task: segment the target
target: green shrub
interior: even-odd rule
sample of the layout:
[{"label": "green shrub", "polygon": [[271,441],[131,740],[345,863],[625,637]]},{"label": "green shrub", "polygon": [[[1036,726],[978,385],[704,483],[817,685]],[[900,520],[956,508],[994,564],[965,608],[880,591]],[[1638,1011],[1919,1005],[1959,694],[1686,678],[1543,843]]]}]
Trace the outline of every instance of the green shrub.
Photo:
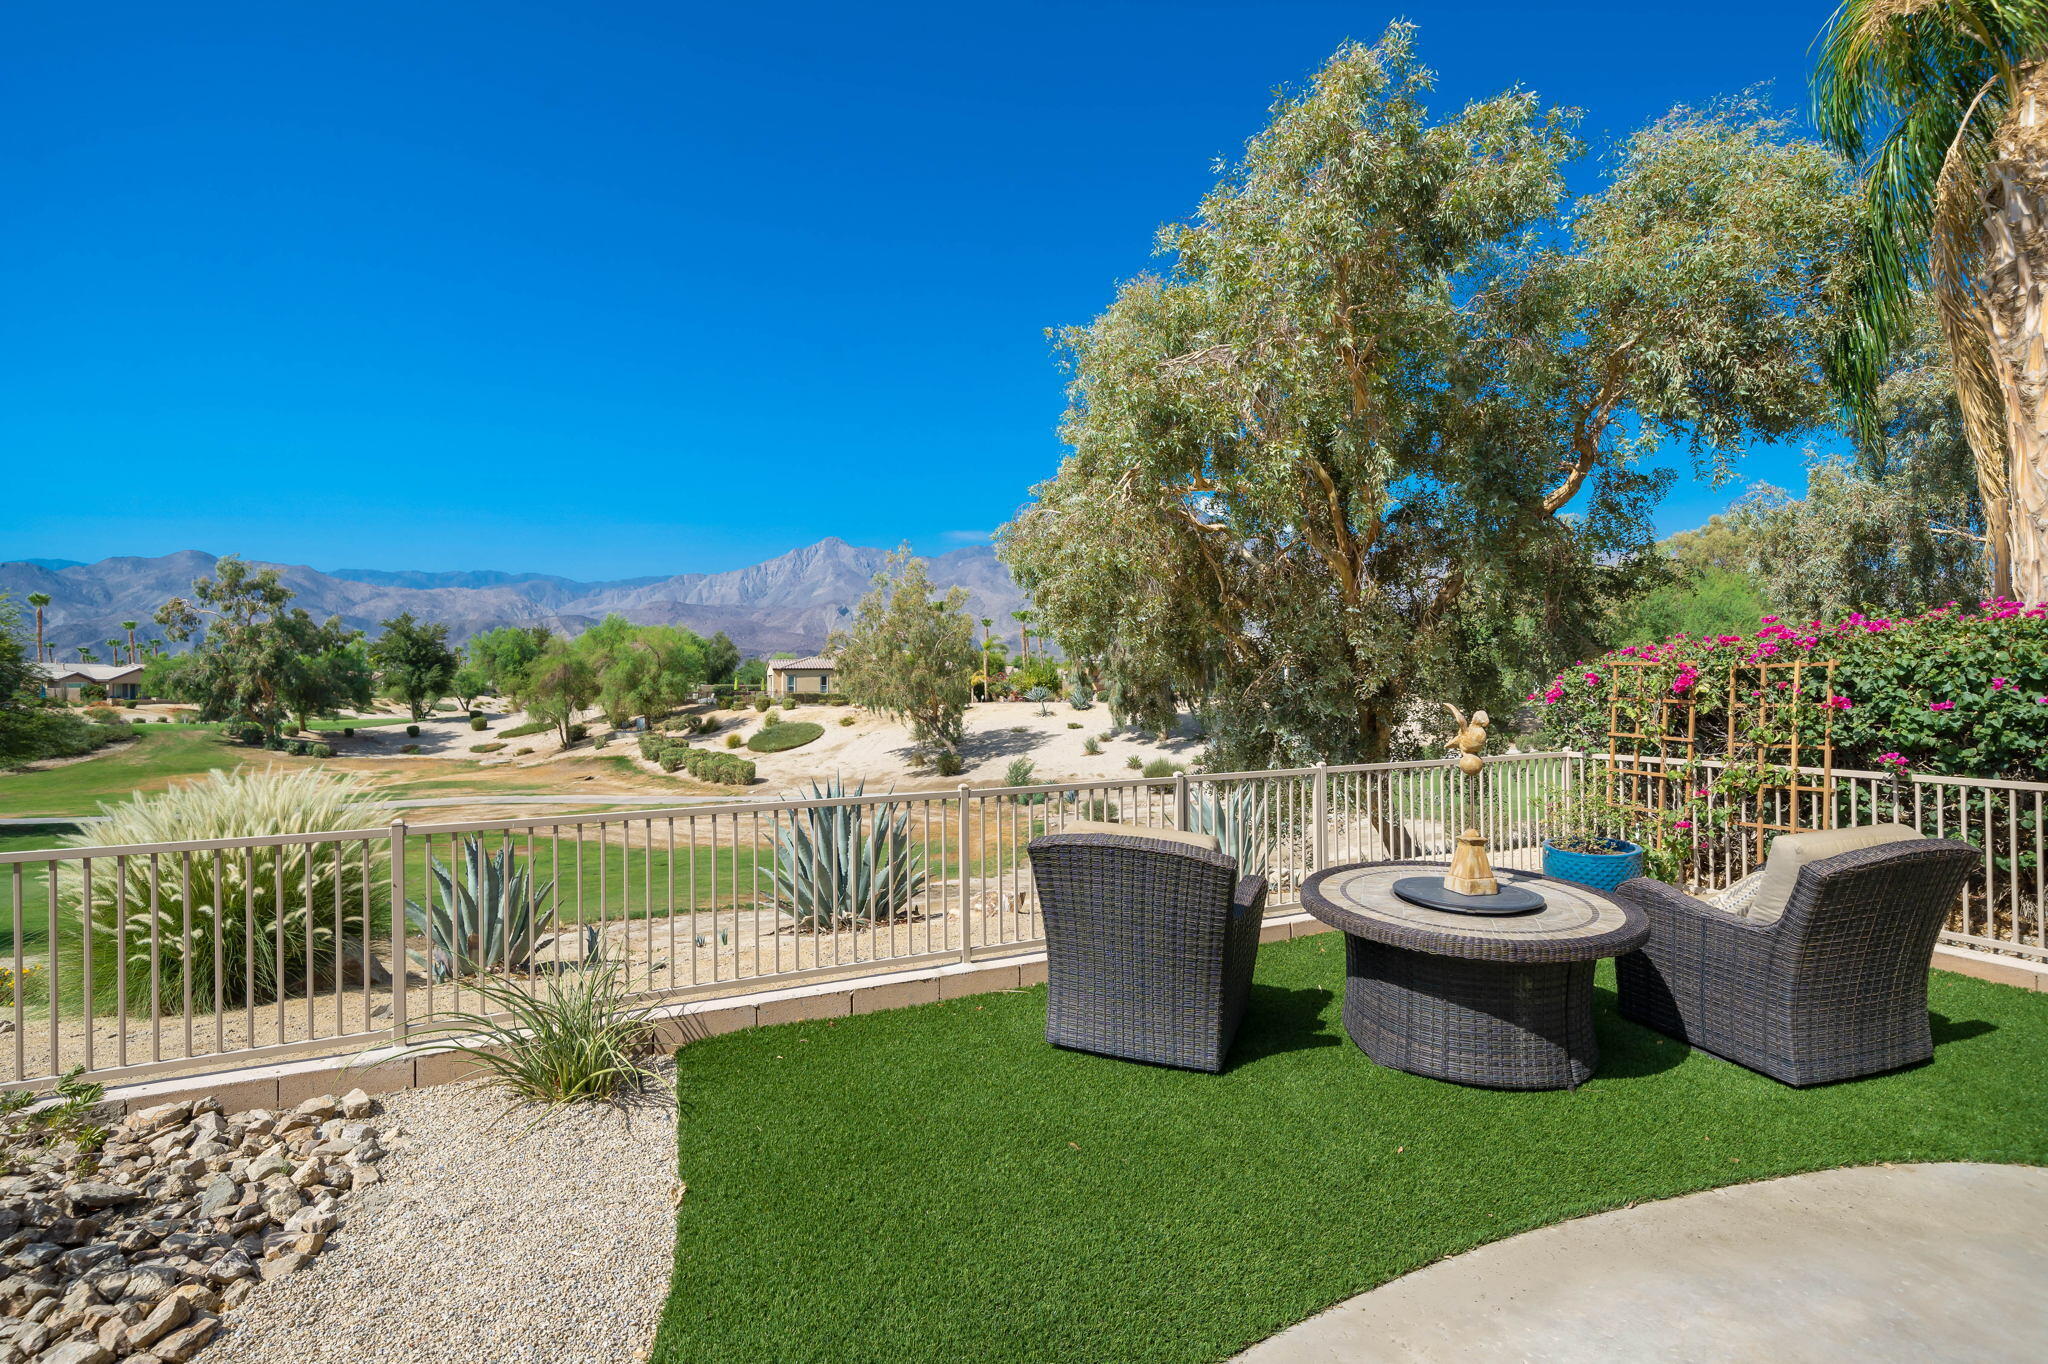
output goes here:
[{"label": "green shrub", "polygon": [[794,710],[799,703],[798,698],[793,695],[785,697],[780,704],[784,710]]},{"label": "green shrub", "polygon": [[1148,778],[1159,778],[1171,776],[1184,770],[1182,766],[1161,757],[1152,760],[1143,767],[1143,775]]},{"label": "green shrub", "polygon": [[335,753],[331,745],[324,743],[309,743],[308,748],[309,755],[317,759],[331,758]]},{"label": "green shrub", "polygon": [[552,725],[543,721],[530,721],[516,726],[509,727],[498,732],[500,738],[509,740],[542,733],[552,729]]},{"label": "green shrub", "polygon": [[1144,761],[1140,755],[1136,754],[1129,754],[1126,759],[1126,767],[1132,770],[1142,770],[1145,765]]},{"label": "green shrub", "polygon": [[522,756],[534,754],[535,750],[530,747],[521,747],[513,751],[515,756]]},{"label": "green shrub", "polygon": [[782,716],[771,710],[765,714],[761,724],[763,730],[775,727],[782,723]]},{"label": "green shrub", "polygon": [[[358,961],[369,926],[363,921],[365,878],[372,894],[384,883],[382,844],[363,845],[334,843],[256,847],[217,858],[206,855],[158,863],[154,886],[150,858],[129,858],[125,872],[101,858],[93,865],[88,916],[99,993],[116,987],[116,963],[125,952],[132,1001],[138,988],[147,999],[152,952],[160,962],[157,981],[161,999],[178,999],[189,981],[195,999],[211,999],[217,987],[226,1003],[262,1003],[304,986],[310,970],[317,984],[332,984],[337,960]],[[378,808],[356,778],[309,769],[246,769],[101,807],[104,820],[61,841],[67,847],[227,839],[365,828],[378,823]],[[57,863],[61,896],[75,915],[85,902],[82,862]]]},{"label": "green shrub", "polygon": [[498,741],[494,741],[470,745],[470,751],[480,753],[492,753],[500,751],[506,747],[505,743]]},{"label": "green shrub", "polygon": [[169,723],[169,718],[166,716],[160,716],[155,717],[155,723]]},{"label": "green shrub", "polygon": [[[516,1101],[551,1105],[612,1100],[625,1093],[645,1091],[654,1081],[645,1059],[654,1050],[656,1030],[645,1008],[636,1008],[617,964],[606,962],[588,969],[551,976],[543,993],[536,994],[511,981],[482,979],[471,986],[486,1003],[487,1013],[454,1013],[420,1031],[430,1037],[419,1054],[458,1054],[482,1069],[485,1080]],[[447,1040],[430,1040],[437,1033]]]},{"label": "green shrub", "polygon": [[753,698],[752,705],[757,712],[765,712],[769,710],[771,705],[770,699],[764,695],[760,695]]},{"label": "green shrub", "polygon": [[1101,751],[1101,746],[1098,740],[1092,736],[1084,741],[1083,749],[1085,753],[1091,756],[1099,755]]},{"label": "green shrub", "polygon": [[341,732],[344,738],[354,738],[356,732],[355,728],[351,726],[345,726]]},{"label": "green shrub", "polygon": [[101,724],[122,723],[118,713],[111,708],[99,705],[93,705],[85,708],[85,716],[91,722]]},{"label": "green shrub", "polygon": [[418,724],[414,723],[408,723],[405,728],[406,736],[410,738],[417,738],[420,733],[420,728]]},{"label": "green shrub", "polygon": [[238,736],[241,742],[250,746],[258,746],[263,744],[265,737],[261,726],[256,724],[246,724],[239,729]]},{"label": "green shrub", "polygon": [[823,734],[823,727],[817,723],[792,721],[771,727],[764,727],[748,741],[747,746],[752,751],[763,753],[780,752],[799,747],[813,741]]},{"label": "green shrub", "polygon": [[281,737],[273,735],[265,740],[263,746],[268,751],[281,752],[286,750],[286,741]]},{"label": "green shrub", "polygon": [[741,735],[734,733],[726,736],[725,745],[728,748],[735,749],[741,747],[745,741]]},{"label": "green shrub", "polygon": [[128,722],[133,725],[144,725],[148,722],[146,717],[134,717]]},{"label": "green shrub", "polygon": [[1120,810],[1113,802],[1099,798],[1079,802],[1076,808],[1077,817],[1084,820],[1096,822],[1111,823],[1119,822]]},{"label": "green shrub", "polygon": [[290,755],[303,757],[308,755],[308,745],[306,741],[298,739],[293,739],[286,744],[286,750]]},{"label": "green shrub", "polygon": [[1032,778],[1035,766],[1034,762],[1026,757],[1019,757],[1010,761],[1006,767],[1003,782],[1004,786],[1019,787],[1032,784]]},{"label": "green shrub", "polygon": [[842,727],[849,727],[857,724],[857,717],[851,716],[843,716],[838,720],[838,724]]},{"label": "green shrub", "polygon": [[568,744],[572,745],[583,740],[588,735],[588,728],[586,724],[579,722],[569,724],[565,730],[566,740]]},{"label": "green shrub", "polygon": [[488,729],[488,722],[486,718],[480,715],[474,715],[470,718],[469,725],[472,731],[482,731]]},{"label": "green shrub", "polygon": [[595,748],[601,749],[608,746],[613,735],[607,730],[601,730],[595,737],[593,744]]},{"label": "green shrub", "polygon": [[1099,741],[1105,743],[1112,741],[1115,736],[1113,730],[1106,730],[1101,732],[1096,736]]},{"label": "green shrub", "polygon": [[943,750],[935,756],[933,767],[938,776],[956,776],[964,772],[965,762],[961,754],[952,750]]}]

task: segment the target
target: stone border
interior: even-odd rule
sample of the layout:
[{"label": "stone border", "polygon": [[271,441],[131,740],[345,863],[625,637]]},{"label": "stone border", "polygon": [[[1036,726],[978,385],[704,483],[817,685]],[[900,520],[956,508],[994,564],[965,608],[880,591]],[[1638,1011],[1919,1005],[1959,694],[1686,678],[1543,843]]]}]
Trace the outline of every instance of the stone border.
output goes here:
[{"label": "stone border", "polygon": [[[661,1045],[672,1048],[690,1040],[756,1026],[854,1015],[1042,984],[1046,978],[1045,953],[1041,950],[1007,957],[781,988],[666,1006],[655,1011]],[[107,1090],[107,1101],[130,1113],[160,1104],[213,1097],[231,1113],[254,1108],[289,1109],[316,1096],[358,1088],[373,1095],[456,1082],[468,1078],[473,1067],[456,1055],[405,1057],[400,1049],[385,1048],[355,1056],[329,1056],[272,1065],[174,1077]],[[1936,968],[2020,988],[2048,992],[2048,964],[1937,946],[1931,964]],[[1300,912],[1268,918],[1261,928],[1262,944],[1332,931],[1327,925]]]}]

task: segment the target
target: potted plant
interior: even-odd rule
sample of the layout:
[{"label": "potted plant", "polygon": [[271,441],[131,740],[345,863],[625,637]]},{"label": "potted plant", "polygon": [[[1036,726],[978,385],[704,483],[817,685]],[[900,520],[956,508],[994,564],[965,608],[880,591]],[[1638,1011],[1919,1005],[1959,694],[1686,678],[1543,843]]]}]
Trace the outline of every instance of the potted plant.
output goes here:
[{"label": "potted plant", "polygon": [[1643,874],[1645,847],[1615,834],[1629,814],[1594,792],[1582,792],[1552,803],[1541,852],[1543,876],[1609,891],[1623,882]]}]

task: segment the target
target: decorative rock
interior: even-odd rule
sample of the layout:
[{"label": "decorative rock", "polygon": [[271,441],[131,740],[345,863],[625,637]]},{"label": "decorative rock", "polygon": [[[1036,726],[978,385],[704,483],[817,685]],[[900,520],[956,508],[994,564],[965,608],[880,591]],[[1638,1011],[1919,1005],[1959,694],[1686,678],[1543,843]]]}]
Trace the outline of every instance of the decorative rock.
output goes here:
[{"label": "decorative rock", "polygon": [[216,1216],[228,1210],[240,1201],[242,1191],[240,1186],[224,1174],[213,1176],[201,1192],[197,1212],[201,1218]]},{"label": "decorative rock", "polygon": [[341,1101],[335,1095],[322,1095],[304,1101],[293,1110],[295,1116],[312,1118],[316,1123],[338,1116],[342,1111]]},{"label": "decorative rock", "polygon": [[88,1181],[69,1185],[63,1191],[63,1196],[74,1214],[88,1212],[133,1202],[143,1197],[139,1190],[101,1181]]},{"label": "decorative rock", "polygon": [[180,1101],[166,1104],[142,1110],[128,1116],[127,1124],[131,1131],[138,1133],[152,1133],[185,1121],[192,1115],[193,1107],[192,1103]]},{"label": "decorative rock", "polygon": [[340,1101],[341,1111],[347,1119],[362,1119],[371,1116],[374,1111],[374,1103],[368,1094],[360,1088],[356,1088],[343,1095]]},{"label": "decorative rock", "polygon": [[181,1296],[166,1297],[143,1321],[126,1330],[126,1338],[130,1349],[134,1350],[152,1346],[164,1336],[185,1324],[192,1314],[193,1306],[188,1298]]},{"label": "decorative rock", "polygon": [[162,1359],[176,1364],[188,1360],[207,1343],[218,1329],[219,1318],[203,1314],[186,1326],[157,1342],[153,1351]]},{"label": "decorative rock", "polygon": [[71,1340],[60,1343],[36,1357],[36,1364],[110,1364],[116,1357],[94,1340]]}]

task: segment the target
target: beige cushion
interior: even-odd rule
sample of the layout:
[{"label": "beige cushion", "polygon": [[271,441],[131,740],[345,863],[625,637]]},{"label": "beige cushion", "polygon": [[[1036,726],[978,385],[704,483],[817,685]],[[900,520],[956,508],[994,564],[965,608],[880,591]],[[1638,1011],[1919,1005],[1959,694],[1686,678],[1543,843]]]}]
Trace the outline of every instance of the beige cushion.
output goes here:
[{"label": "beige cushion", "polygon": [[1762,887],[1765,874],[1764,869],[1758,869],[1727,888],[1709,902],[1715,906],[1738,917],[1749,917],[1757,896]]},{"label": "beige cushion", "polygon": [[1092,821],[1073,821],[1046,832],[1056,834],[1110,835],[1154,839],[1184,844],[1209,851],[1220,851],[1220,843],[1214,835],[1171,829]]},{"label": "beige cushion", "polygon": [[1771,845],[1764,869],[1753,877],[1760,882],[1744,916],[1754,921],[1771,922],[1783,916],[1801,869],[1807,864],[1853,850],[1902,841],[1920,840],[1923,836],[1916,830],[1898,823],[1882,823],[1777,837]]}]

